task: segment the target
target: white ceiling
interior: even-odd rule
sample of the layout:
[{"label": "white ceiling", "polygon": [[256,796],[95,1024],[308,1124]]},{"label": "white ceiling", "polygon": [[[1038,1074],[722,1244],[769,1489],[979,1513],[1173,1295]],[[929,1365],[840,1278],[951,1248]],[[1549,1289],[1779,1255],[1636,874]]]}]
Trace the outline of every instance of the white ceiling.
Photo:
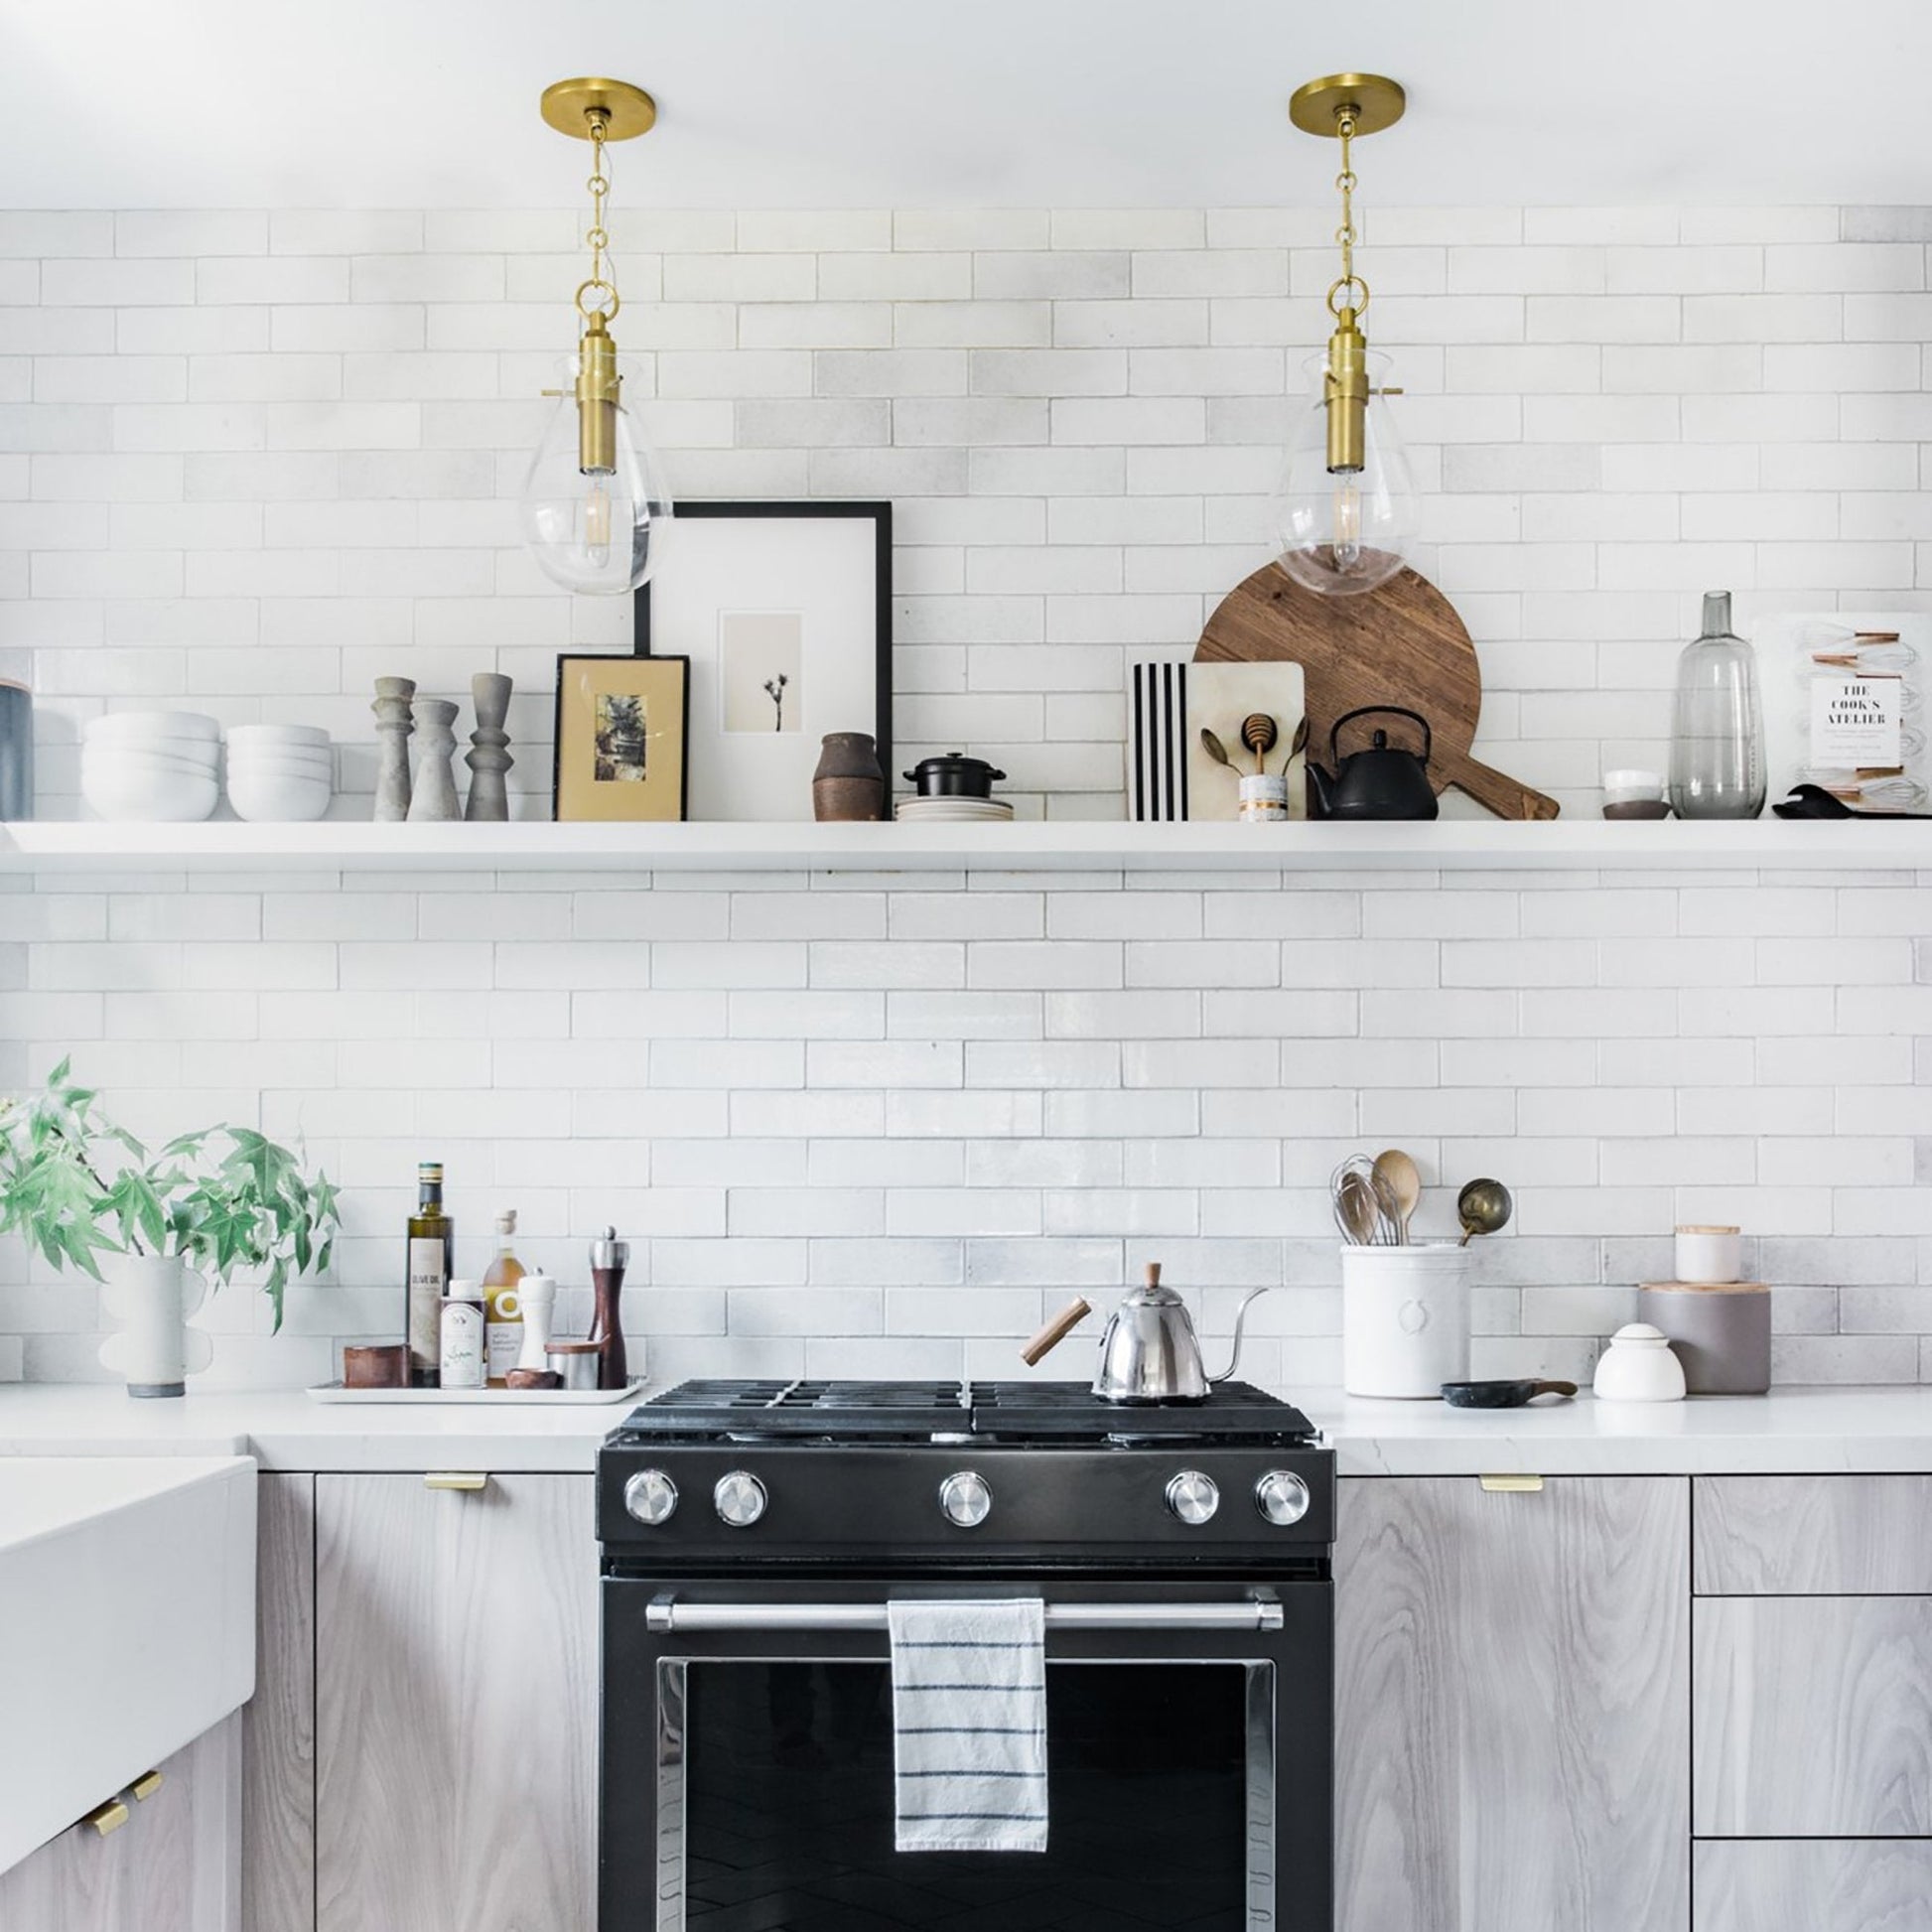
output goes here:
[{"label": "white ceiling", "polygon": [[658,130],[620,164],[622,202],[666,207],[1215,206],[1305,202],[1325,197],[1328,166],[1285,121],[1285,99],[1299,81],[1343,66],[1389,71],[1411,89],[1408,120],[1367,147],[1361,161],[1369,203],[1932,202],[1932,153],[1923,106],[1932,69],[1932,4],[1906,0],[0,0],[0,207],[561,207],[578,199],[580,164],[535,114],[541,86],[573,72],[605,71],[649,87],[661,103]]}]

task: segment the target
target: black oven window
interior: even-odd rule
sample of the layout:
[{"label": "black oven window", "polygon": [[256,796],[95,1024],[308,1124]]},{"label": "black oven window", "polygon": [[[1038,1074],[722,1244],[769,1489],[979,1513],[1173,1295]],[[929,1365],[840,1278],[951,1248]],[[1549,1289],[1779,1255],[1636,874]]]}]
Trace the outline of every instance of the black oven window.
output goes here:
[{"label": "black oven window", "polygon": [[882,1663],[735,1662],[692,1665],[687,1685],[686,1923],[705,1932],[1245,1932],[1249,1850],[1245,1668],[1240,1664],[1064,1664],[1048,1668],[1050,1845],[1045,1854],[899,1854],[895,1851],[890,1673]]}]

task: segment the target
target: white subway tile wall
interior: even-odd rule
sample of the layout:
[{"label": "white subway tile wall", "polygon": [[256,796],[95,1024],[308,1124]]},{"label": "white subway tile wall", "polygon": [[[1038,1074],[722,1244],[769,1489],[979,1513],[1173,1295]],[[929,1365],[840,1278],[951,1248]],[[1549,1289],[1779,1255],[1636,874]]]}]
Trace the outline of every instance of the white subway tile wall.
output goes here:
[{"label": "white subway tile wall", "polygon": [[[1389,876],[1362,889],[1267,876],[1152,884],[1106,875],[791,880],[152,877],[0,883],[0,1087],[37,1080],[64,1051],[144,1131],[226,1117],[306,1140],[350,1192],[337,1281],[297,1291],[281,1337],[246,1292],[216,1298],[217,1380],[292,1384],[328,1376],[335,1337],[394,1328],[396,1240],[417,1157],[443,1156],[471,1262],[506,1203],[582,1317],[583,1239],[609,1219],[635,1237],[633,1315],[663,1376],[695,1370],[1009,1373],[1017,1340],[1070,1289],[1103,1294],[1158,1255],[1221,1336],[1246,1286],[1291,1284],[1256,1308],[1253,1371],[1309,1385],[1337,1377],[1338,1278],[1323,1183],[1340,1152],[1401,1141],[1424,1163],[1434,1230],[1449,1226],[1448,1183],[1486,1170],[1518,1187],[1519,1227],[1485,1247],[1478,1371],[1584,1373],[1684,1217],[1741,1220],[1776,1299],[1782,1379],[1932,1379],[1932,881],[1892,879]],[[328,723],[345,747],[341,816],[367,816],[374,676],[464,699],[476,670],[512,675],[516,814],[546,814],[554,653],[628,647],[628,603],[555,594],[519,547],[514,500],[572,320],[574,212],[0,213],[0,671],[37,685],[43,812],[76,814],[79,723],[130,702]],[[1328,209],[674,213],[629,208],[616,218],[625,345],[678,496],[892,497],[896,503],[898,759],[962,747],[998,760],[1025,815],[1118,817],[1127,659],[1187,653],[1216,598],[1266,557],[1266,502],[1332,268]],[[1735,591],[1738,609],[1924,609],[1932,599],[1928,209],[1370,209],[1365,260],[1424,502],[1421,564],[1463,609],[1485,665],[1484,756],[1589,813],[1601,766],[1662,759],[1671,667],[1707,587]],[[0,1378],[97,1376],[95,1293],[0,1243]]]},{"label": "white subway tile wall", "polygon": [[[329,1377],[338,1340],[396,1327],[401,1229],[419,1157],[446,1162],[465,1268],[482,1267],[498,1207],[519,1209],[521,1253],[564,1279],[566,1318],[586,1322],[586,1239],[609,1220],[634,1240],[627,1312],[660,1378],[699,1372],[1017,1374],[1017,1342],[1074,1291],[1103,1297],[1159,1258],[1221,1346],[1241,1291],[1285,1285],[1254,1311],[1251,1372],[1305,1387],[1338,1379],[1338,1264],[1325,1180],[1344,1152],[1406,1145],[1430,1183],[1419,1228],[1449,1235],[1457,1183],[1490,1173],[1517,1190],[1517,1225],[1479,1250],[1476,1372],[1587,1376],[1603,1335],[1634,1313],[1634,1282],[1668,1275],[1675,1221],[1737,1220],[1754,1270],[1775,1285],[1776,1373],[1790,1381],[1932,1379],[1932,942],[1921,936],[1930,881],[1912,876],[1398,875],[1358,891],[1291,874],[1179,879],[1094,875],[813,875],[776,884],[698,877],[12,878],[0,887],[0,1087],[36,1082],[66,1053],[135,1131],[155,1137],[219,1118],[295,1139],[345,1186],[346,1226],[331,1281],[296,1287],[279,1337],[260,1297],[237,1285],[212,1302],[216,1385],[294,1384]],[[17,1240],[1,1247],[0,1379],[96,1377],[97,1293],[31,1260]],[[1077,1374],[1088,1338],[1046,1367]]]}]

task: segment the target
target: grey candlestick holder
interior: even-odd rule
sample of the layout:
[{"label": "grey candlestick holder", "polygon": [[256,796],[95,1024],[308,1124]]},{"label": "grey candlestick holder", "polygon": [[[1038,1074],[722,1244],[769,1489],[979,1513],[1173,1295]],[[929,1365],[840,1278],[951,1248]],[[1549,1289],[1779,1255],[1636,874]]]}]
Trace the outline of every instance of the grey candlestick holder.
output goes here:
[{"label": "grey candlestick holder", "polygon": [[408,741],[413,731],[412,702],[416,687],[413,680],[402,677],[382,677],[375,680],[376,696],[370,707],[376,719],[378,753],[372,816],[376,822],[401,822],[410,815],[411,781]]},{"label": "grey candlestick holder", "polygon": [[450,822],[458,820],[460,813],[452,762],[456,748],[453,726],[459,710],[455,702],[423,698],[413,706],[419,729],[412,790],[407,815],[411,822]]},{"label": "grey candlestick holder", "polygon": [[504,728],[513,682],[506,674],[485,673],[473,676],[472,686],[477,725],[470,736],[472,748],[464,758],[473,774],[464,811],[466,822],[502,822],[509,818],[505,775],[515,761],[508,752],[509,736]]}]

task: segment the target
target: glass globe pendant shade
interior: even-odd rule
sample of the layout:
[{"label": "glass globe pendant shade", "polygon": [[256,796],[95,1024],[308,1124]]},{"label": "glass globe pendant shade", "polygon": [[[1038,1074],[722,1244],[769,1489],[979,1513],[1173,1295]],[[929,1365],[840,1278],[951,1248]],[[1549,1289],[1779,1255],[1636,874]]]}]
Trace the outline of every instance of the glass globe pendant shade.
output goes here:
[{"label": "glass globe pendant shade", "polygon": [[[612,433],[605,440],[609,468],[583,469],[579,403],[574,394],[580,358],[563,358],[561,391],[526,476],[521,500],[522,531],[535,559],[549,578],[571,592],[621,596],[646,582],[660,563],[674,513],[657,457],[622,398],[607,406],[612,412]],[[626,394],[636,379],[621,364]]]},{"label": "glass globe pendant shade", "polygon": [[[1273,512],[1273,530],[1280,549],[1278,565],[1300,584],[1323,595],[1355,595],[1377,588],[1403,568],[1415,533],[1416,499],[1407,460],[1382,395],[1371,392],[1365,409],[1361,468],[1330,472],[1325,397],[1326,355],[1315,355],[1307,364],[1312,396],[1298,412]],[[1366,357],[1373,392],[1385,387],[1391,358],[1371,350]]]}]

